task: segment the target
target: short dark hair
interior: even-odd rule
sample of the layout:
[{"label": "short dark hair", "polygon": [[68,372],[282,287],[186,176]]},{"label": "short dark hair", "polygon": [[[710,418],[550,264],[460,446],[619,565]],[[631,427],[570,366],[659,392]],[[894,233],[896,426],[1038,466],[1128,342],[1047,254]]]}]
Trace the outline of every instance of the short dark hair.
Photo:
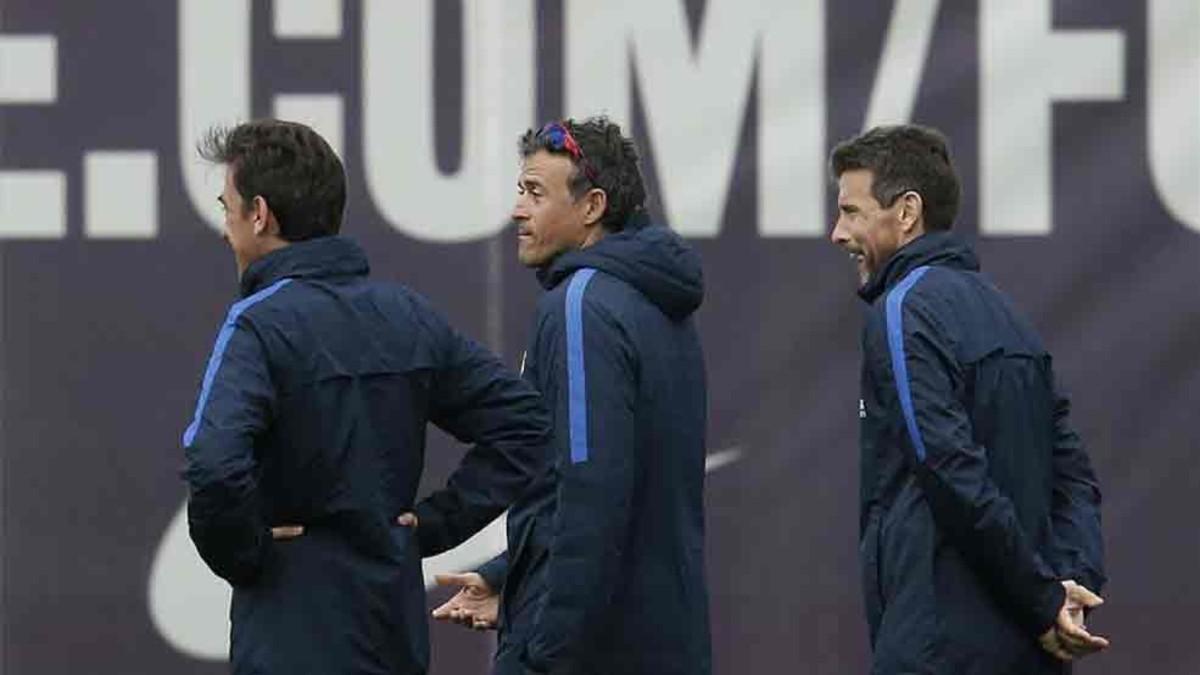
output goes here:
[{"label": "short dark hair", "polygon": [[[593,187],[603,190],[607,197],[607,208],[601,219],[602,227],[611,232],[621,231],[630,217],[644,208],[647,196],[639,163],[639,155],[634,142],[623,134],[619,125],[604,116],[594,116],[581,120],[569,119],[550,123],[537,130],[529,129],[519,139],[519,148],[522,158],[527,158],[539,151],[570,157],[574,165],[574,172],[567,182],[573,196],[578,199]],[[548,132],[555,124],[565,129],[578,145],[579,153],[576,157],[558,135]]]},{"label": "short dark hair", "polygon": [[231,127],[214,127],[207,132],[198,145],[200,156],[209,161],[228,165],[233,172],[234,185],[248,205],[256,195],[263,197],[279,224],[281,237],[290,242],[337,234],[340,230],[346,198],[346,181],[343,165],[328,143],[310,127],[299,123],[269,119],[248,122]]},{"label": "short dark hair", "polygon": [[958,212],[961,191],[960,182],[951,161],[946,137],[935,129],[917,125],[877,126],[858,136],[842,141],[833,149],[830,161],[831,171],[835,180],[847,171],[865,169],[872,172],[872,196],[884,207],[891,206],[904,192],[915,191],[923,199],[925,224],[928,230],[946,230],[951,228]]}]

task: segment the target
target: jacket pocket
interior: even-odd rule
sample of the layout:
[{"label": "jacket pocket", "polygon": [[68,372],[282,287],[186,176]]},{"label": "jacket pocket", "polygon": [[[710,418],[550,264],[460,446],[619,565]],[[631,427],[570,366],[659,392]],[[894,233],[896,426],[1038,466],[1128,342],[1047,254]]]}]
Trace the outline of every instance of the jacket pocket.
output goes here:
[{"label": "jacket pocket", "polygon": [[859,543],[860,578],[871,643],[874,644],[877,632],[884,610],[880,565],[880,538],[881,534],[880,519],[878,513],[873,513],[868,519]]}]

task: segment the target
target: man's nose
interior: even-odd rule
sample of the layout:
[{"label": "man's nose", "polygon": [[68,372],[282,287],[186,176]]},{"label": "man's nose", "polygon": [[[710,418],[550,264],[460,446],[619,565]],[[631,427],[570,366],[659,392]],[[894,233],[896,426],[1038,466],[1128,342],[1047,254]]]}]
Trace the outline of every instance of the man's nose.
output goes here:
[{"label": "man's nose", "polygon": [[517,221],[528,220],[528,212],[520,198],[519,197],[513,206],[510,213],[512,220]]},{"label": "man's nose", "polygon": [[839,217],[835,222],[833,227],[831,230],[829,238],[832,243],[839,246],[849,240],[842,226],[842,219]]}]

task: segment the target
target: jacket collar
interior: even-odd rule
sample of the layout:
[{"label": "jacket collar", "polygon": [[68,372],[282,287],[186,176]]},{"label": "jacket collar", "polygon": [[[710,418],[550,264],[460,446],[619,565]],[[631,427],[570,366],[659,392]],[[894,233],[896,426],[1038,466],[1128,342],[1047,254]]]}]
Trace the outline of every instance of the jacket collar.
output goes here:
[{"label": "jacket collar", "polygon": [[[537,268],[536,275],[539,282],[546,291],[555,287],[576,270],[587,266],[590,251],[586,249],[564,251],[544,266]],[[618,240],[635,236],[635,233],[650,225],[650,220],[644,210],[637,210],[626,221],[624,228],[618,232],[608,234],[593,246],[599,246],[600,244],[611,245],[613,238]]]},{"label": "jacket collar", "polygon": [[617,278],[632,286],[670,318],[680,320],[692,314],[702,304],[704,292],[702,265],[699,256],[679,235],[666,227],[652,224],[644,212],[639,211],[630,217],[621,231],[609,234],[587,248],[565,252],[539,271],[537,276],[545,289],[552,289],[579,269],[592,268]]},{"label": "jacket collar", "polygon": [[913,270],[921,266],[936,265],[977,272],[980,268],[979,260],[969,244],[957,235],[948,231],[935,231],[924,234],[897,250],[878,272],[858,291],[859,296],[869,304],[890,289]]},{"label": "jacket collar", "polygon": [[240,280],[241,297],[246,297],[282,278],[323,278],[343,276],[366,276],[369,272],[369,265],[365,254],[357,244],[348,238],[337,236],[325,236],[289,244],[270,253],[251,264],[245,271]]}]

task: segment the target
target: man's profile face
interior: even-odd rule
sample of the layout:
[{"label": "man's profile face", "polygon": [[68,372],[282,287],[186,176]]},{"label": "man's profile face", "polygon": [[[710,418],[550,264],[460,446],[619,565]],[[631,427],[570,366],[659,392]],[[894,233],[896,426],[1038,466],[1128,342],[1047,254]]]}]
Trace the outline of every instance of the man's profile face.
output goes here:
[{"label": "man's profile face", "polygon": [[580,248],[587,243],[589,231],[585,224],[586,207],[584,199],[576,200],[569,189],[568,182],[576,170],[569,157],[540,150],[523,160],[518,183],[518,195],[512,211],[512,218],[517,225],[518,257],[521,264],[530,267],[541,267],[547,265],[563,252]]},{"label": "man's profile face", "polygon": [[860,287],[866,285],[870,280],[885,264],[901,245],[901,225],[898,215],[902,199],[888,208],[883,207],[872,194],[873,173],[866,169],[844,171],[838,178],[838,217],[830,237],[831,241],[848,252],[855,264],[859,275]]},{"label": "man's profile face", "polygon": [[234,183],[234,168],[226,165],[223,193],[218,197],[224,212],[224,227],[222,235],[233,251],[236,260],[239,278],[246,268],[260,256],[254,221],[255,217],[254,210],[247,204],[238,191]]}]

